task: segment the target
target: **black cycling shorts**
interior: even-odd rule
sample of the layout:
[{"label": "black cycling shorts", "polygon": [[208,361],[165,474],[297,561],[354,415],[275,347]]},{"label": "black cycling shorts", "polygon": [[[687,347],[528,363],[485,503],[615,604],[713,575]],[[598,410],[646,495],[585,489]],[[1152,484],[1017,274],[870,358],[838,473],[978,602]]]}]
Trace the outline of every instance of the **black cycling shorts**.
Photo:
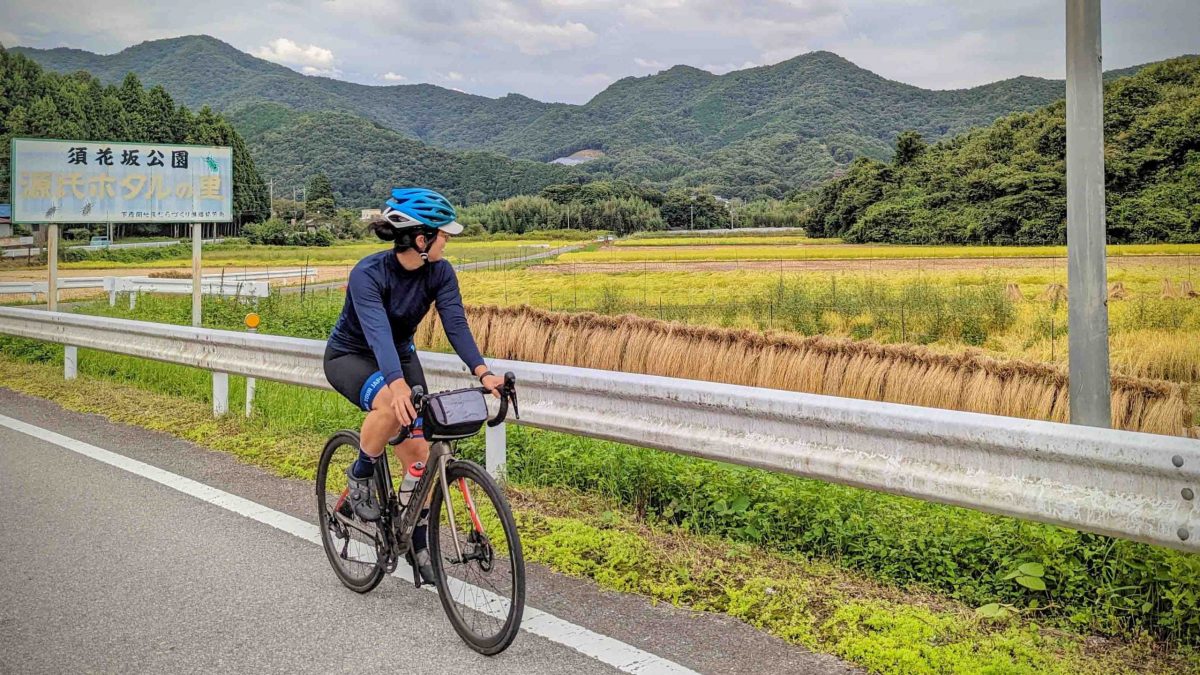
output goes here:
[{"label": "black cycling shorts", "polygon": [[[385,383],[373,354],[351,353],[340,353],[327,346],[324,356],[324,371],[327,379],[334,389],[355,405],[365,411],[370,411],[374,399]],[[410,344],[408,349],[400,350],[399,356],[404,379],[409,387],[421,386],[427,389],[425,377],[414,346]]]}]

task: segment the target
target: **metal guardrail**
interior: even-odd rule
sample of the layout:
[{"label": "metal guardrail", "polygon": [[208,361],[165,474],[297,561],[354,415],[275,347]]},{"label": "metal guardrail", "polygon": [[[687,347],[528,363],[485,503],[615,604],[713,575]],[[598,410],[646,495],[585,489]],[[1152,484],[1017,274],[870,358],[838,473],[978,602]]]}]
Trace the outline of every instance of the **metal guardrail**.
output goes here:
[{"label": "metal guardrail", "polygon": [[[1200,553],[1200,510],[1194,496],[1200,489],[1200,440],[733,385],[523,362],[490,360],[493,370],[513,370],[521,381],[522,424],[862,487]],[[101,350],[310,387],[329,389],[322,370],[323,341],[0,307],[0,333]],[[460,387],[470,381],[461,363],[451,354],[421,353],[433,389]]]},{"label": "metal guardrail", "polygon": [[[288,270],[270,270],[251,272],[214,273],[202,276],[202,293],[238,296],[266,297],[270,291],[266,281],[302,277],[316,280],[319,271],[312,267]],[[89,289],[103,289],[110,294],[110,305],[115,304],[116,292],[192,293],[192,279],[172,279],[141,276],[119,277],[98,277],[60,277],[57,281],[58,290]],[[37,295],[48,295],[48,283],[44,281],[19,281],[15,282],[0,282],[0,295],[29,293],[34,301]],[[179,289],[186,284],[186,292]]]},{"label": "metal guardrail", "polygon": [[[92,251],[96,251],[113,249],[117,250],[131,248],[153,248],[170,246],[185,243],[181,240],[171,240],[167,241],[127,243],[123,244],[64,246],[64,249]],[[4,257],[24,257],[39,256],[46,252],[46,247],[40,247],[10,248],[0,253]],[[203,245],[223,243],[227,239],[221,238],[201,240]]]},{"label": "metal guardrail", "polygon": [[[17,294],[23,294],[27,293],[31,296],[31,300],[36,300],[36,295],[48,295],[48,282],[42,281],[18,281],[16,282],[0,282],[0,295]],[[63,277],[58,280],[58,290],[68,290],[94,288],[102,288],[105,277]]]},{"label": "metal guardrail", "polygon": [[[114,306],[117,293],[130,293],[130,308],[134,308],[137,293],[157,293],[191,295],[194,287],[193,279],[180,279],[137,277],[106,277],[102,288],[109,294],[109,304]],[[225,279],[203,277],[200,282],[200,294],[242,297],[267,297],[269,293],[268,281]]]}]

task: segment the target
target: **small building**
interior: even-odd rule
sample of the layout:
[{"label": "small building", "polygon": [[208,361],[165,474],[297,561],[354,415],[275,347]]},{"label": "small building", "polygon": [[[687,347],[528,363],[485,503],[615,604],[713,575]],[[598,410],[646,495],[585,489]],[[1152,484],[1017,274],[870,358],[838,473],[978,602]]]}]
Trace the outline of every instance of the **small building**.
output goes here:
[{"label": "small building", "polygon": [[377,217],[381,216],[382,210],[377,208],[375,209],[361,209],[360,216],[360,221],[369,221],[373,220]]},{"label": "small building", "polygon": [[11,204],[0,204],[0,238],[12,237],[13,231],[11,221]]}]

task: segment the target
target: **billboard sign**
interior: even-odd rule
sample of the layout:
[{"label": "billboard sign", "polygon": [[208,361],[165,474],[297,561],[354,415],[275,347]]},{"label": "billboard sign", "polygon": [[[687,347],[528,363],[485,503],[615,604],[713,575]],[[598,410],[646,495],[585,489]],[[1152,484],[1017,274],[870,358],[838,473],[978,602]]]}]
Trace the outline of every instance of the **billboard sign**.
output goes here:
[{"label": "billboard sign", "polygon": [[13,138],[12,143],[12,223],[133,223],[142,222],[167,223],[232,222],[232,151],[227,147]]}]

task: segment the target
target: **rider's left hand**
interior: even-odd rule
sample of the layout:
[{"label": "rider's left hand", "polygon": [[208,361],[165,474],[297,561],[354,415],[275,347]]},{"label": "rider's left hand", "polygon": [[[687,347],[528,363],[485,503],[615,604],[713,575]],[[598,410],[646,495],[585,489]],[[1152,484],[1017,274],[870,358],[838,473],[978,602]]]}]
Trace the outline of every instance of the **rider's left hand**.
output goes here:
[{"label": "rider's left hand", "polygon": [[482,386],[490,391],[494,397],[499,398],[501,394],[500,392],[504,382],[503,377],[495,375],[485,375],[481,381]]}]

